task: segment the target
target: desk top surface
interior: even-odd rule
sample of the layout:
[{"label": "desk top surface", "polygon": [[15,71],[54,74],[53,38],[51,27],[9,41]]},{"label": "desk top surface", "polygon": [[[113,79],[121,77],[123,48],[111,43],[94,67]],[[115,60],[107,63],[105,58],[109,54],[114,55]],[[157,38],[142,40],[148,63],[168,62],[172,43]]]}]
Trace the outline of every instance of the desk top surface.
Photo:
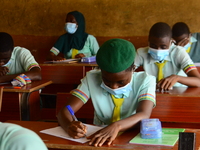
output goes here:
[{"label": "desk top surface", "polygon": [[27,93],[32,92],[36,90],[38,90],[52,83],[52,81],[49,81],[40,80],[36,81],[31,81],[33,82],[22,87],[20,88],[22,89],[17,89],[13,86],[11,84],[7,84],[1,85],[4,87],[3,92],[16,92]]},{"label": "desk top surface", "polygon": [[[34,131],[40,136],[47,146],[48,148],[67,149],[87,149],[91,150],[95,149],[105,149],[109,150],[122,149],[127,149],[144,150],[148,150],[152,149],[161,150],[168,149],[177,150],[178,148],[178,142],[176,143],[174,147],[162,146],[150,146],[130,144],[129,142],[132,138],[138,134],[139,130],[139,128],[125,132],[117,137],[111,146],[105,146],[94,148],[93,146],[89,146],[87,142],[83,144],[53,136],[41,133],[39,131],[50,128],[58,126],[58,123],[47,122],[21,121],[17,121],[9,120],[6,122],[13,123],[14,123],[30,129]],[[200,143],[200,129],[192,129],[186,128],[186,132],[195,132],[196,134],[196,148],[199,147]],[[175,127],[180,126],[180,128],[184,128],[184,124],[169,123],[167,124],[162,124],[163,127]]]},{"label": "desk top surface", "polygon": [[165,92],[156,92],[156,95],[161,96],[175,96],[190,97],[200,97],[200,87],[173,87],[173,89]]},{"label": "desk top surface", "polygon": [[93,67],[98,66],[96,63],[97,62],[84,63],[86,62],[76,62],[74,63],[41,63],[38,65],[43,66],[95,66]]}]

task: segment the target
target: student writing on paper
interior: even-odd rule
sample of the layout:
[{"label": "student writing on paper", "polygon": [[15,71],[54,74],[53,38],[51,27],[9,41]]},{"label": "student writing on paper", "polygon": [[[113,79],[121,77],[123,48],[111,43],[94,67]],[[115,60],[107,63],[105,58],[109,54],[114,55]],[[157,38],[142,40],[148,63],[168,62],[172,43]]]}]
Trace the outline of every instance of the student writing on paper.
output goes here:
[{"label": "student writing on paper", "polygon": [[199,87],[200,85],[200,75],[196,67],[191,59],[188,54],[183,47],[177,46],[173,44],[172,39],[172,34],[170,26],[167,24],[162,22],[158,22],[152,26],[149,32],[149,36],[148,40],[149,42],[149,46],[144,48],[139,48],[137,51],[136,59],[135,60],[135,64],[137,67],[142,66],[147,73],[156,77],[157,79],[157,89],[162,90],[168,90],[172,89],[173,86],[186,86]]},{"label": "student writing on paper", "polygon": [[[134,46],[128,41],[121,39],[111,39],[103,44],[100,48],[97,54],[96,59],[97,63],[101,70],[93,70],[87,73],[87,74],[82,80],[80,85],[74,90],[70,93],[72,94],[66,105],[70,105],[76,113],[88,100],[92,100],[95,112],[94,113],[94,124],[101,126],[108,125],[99,131],[89,138],[91,139],[89,143],[91,145],[98,146],[102,146],[106,141],[109,146],[116,137],[120,131],[124,131],[135,126],[139,122],[143,119],[149,118],[153,107],[155,104],[155,92],[156,84],[155,77],[147,74],[144,72],[134,72],[135,68],[134,66],[135,50]],[[65,107],[62,108],[57,117],[59,122],[62,127],[71,137],[76,138],[80,138],[87,135],[87,130],[81,122],[73,120],[71,115]]]},{"label": "student writing on paper", "polygon": [[[77,11],[72,11],[67,14],[65,26],[66,33],[60,36],[53,47],[51,48],[50,53],[48,57],[48,60],[62,60],[70,58],[77,58],[88,57],[96,55],[97,52],[99,48],[98,42],[94,36],[89,34],[85,32],[85,19],[82,13],[81,13]],[[60,56],[59,53],[65,54],[64,55],[64,57]]]},{"label": "student writing on paper", "polygon": [[38,63],[35,60],[33,56],[30,51],[24,48],[17,46],[18,47],[14,47],[14,42],[10,34],[4,32],[0,32],[0,83],[2,82],[6,82],[10,81],[14,79],[16,80],[20,80],[23,84],[30,83],[32,79],[33,80],[40,80],[41,78],[41,70]]},{"label": "student writing on paper", "polygon": [[193,61],[195,63],[200,62],[200,33],[191,33],[189,28],[187,24],[183,22],[177,22],[177,23],[173,25],[172,30],[172,36],[175,41],[176,41],[176,45],[184,47],[186,51],[189,55]]}]

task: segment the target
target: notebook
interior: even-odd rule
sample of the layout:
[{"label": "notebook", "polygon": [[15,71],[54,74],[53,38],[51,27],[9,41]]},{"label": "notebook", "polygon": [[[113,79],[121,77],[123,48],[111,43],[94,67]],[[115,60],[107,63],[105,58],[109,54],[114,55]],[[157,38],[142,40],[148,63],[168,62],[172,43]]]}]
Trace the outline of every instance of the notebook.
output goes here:
[{"label": "notebook", "polygon": [[141,138],[140,133],[132,139],[129,143],[137,144],[148,145],[152,145],[169,146],[174,146],[175,144],[178,140],[179,136],[179,132],[183,132],[186,130],[182,128],[162,128],[162,138],[156,139],[143,139]]}]

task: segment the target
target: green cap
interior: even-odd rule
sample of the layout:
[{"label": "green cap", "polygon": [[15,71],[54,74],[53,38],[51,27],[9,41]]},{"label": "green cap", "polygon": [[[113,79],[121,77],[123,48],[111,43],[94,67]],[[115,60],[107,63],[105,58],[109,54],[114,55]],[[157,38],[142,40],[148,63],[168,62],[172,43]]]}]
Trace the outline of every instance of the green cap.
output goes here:
[{"label": "green cap", "polygon": [[106,41],[100,48],[97,53],[96,57],[96,61],[98,65],[102,70],[112,73],[117,73],[125,70],[129,68],[133,63],[135,58],[135,54],[136,54],[134,45],[130,42],[126,40],[122,39],[113,39]]}]

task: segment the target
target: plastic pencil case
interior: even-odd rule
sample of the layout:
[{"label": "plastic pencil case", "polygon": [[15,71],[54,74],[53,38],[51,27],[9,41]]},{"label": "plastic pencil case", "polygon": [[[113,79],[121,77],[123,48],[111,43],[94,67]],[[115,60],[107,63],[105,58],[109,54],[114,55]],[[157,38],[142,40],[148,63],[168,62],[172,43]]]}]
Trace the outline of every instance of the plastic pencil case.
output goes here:
[{"label": "plastic pencil case", "polygon": [[81,62],[95,62],[96,60],[96,56],[91,56],[93,57],[83,57],[81,60]]},{"label": "plastic pencil case", "polygon": [[146,139],[157,139],[162,137],[162,132],[161,121],[160,123],[159,119],[143,119],[141,122],[140,132],[141,138]]}]

